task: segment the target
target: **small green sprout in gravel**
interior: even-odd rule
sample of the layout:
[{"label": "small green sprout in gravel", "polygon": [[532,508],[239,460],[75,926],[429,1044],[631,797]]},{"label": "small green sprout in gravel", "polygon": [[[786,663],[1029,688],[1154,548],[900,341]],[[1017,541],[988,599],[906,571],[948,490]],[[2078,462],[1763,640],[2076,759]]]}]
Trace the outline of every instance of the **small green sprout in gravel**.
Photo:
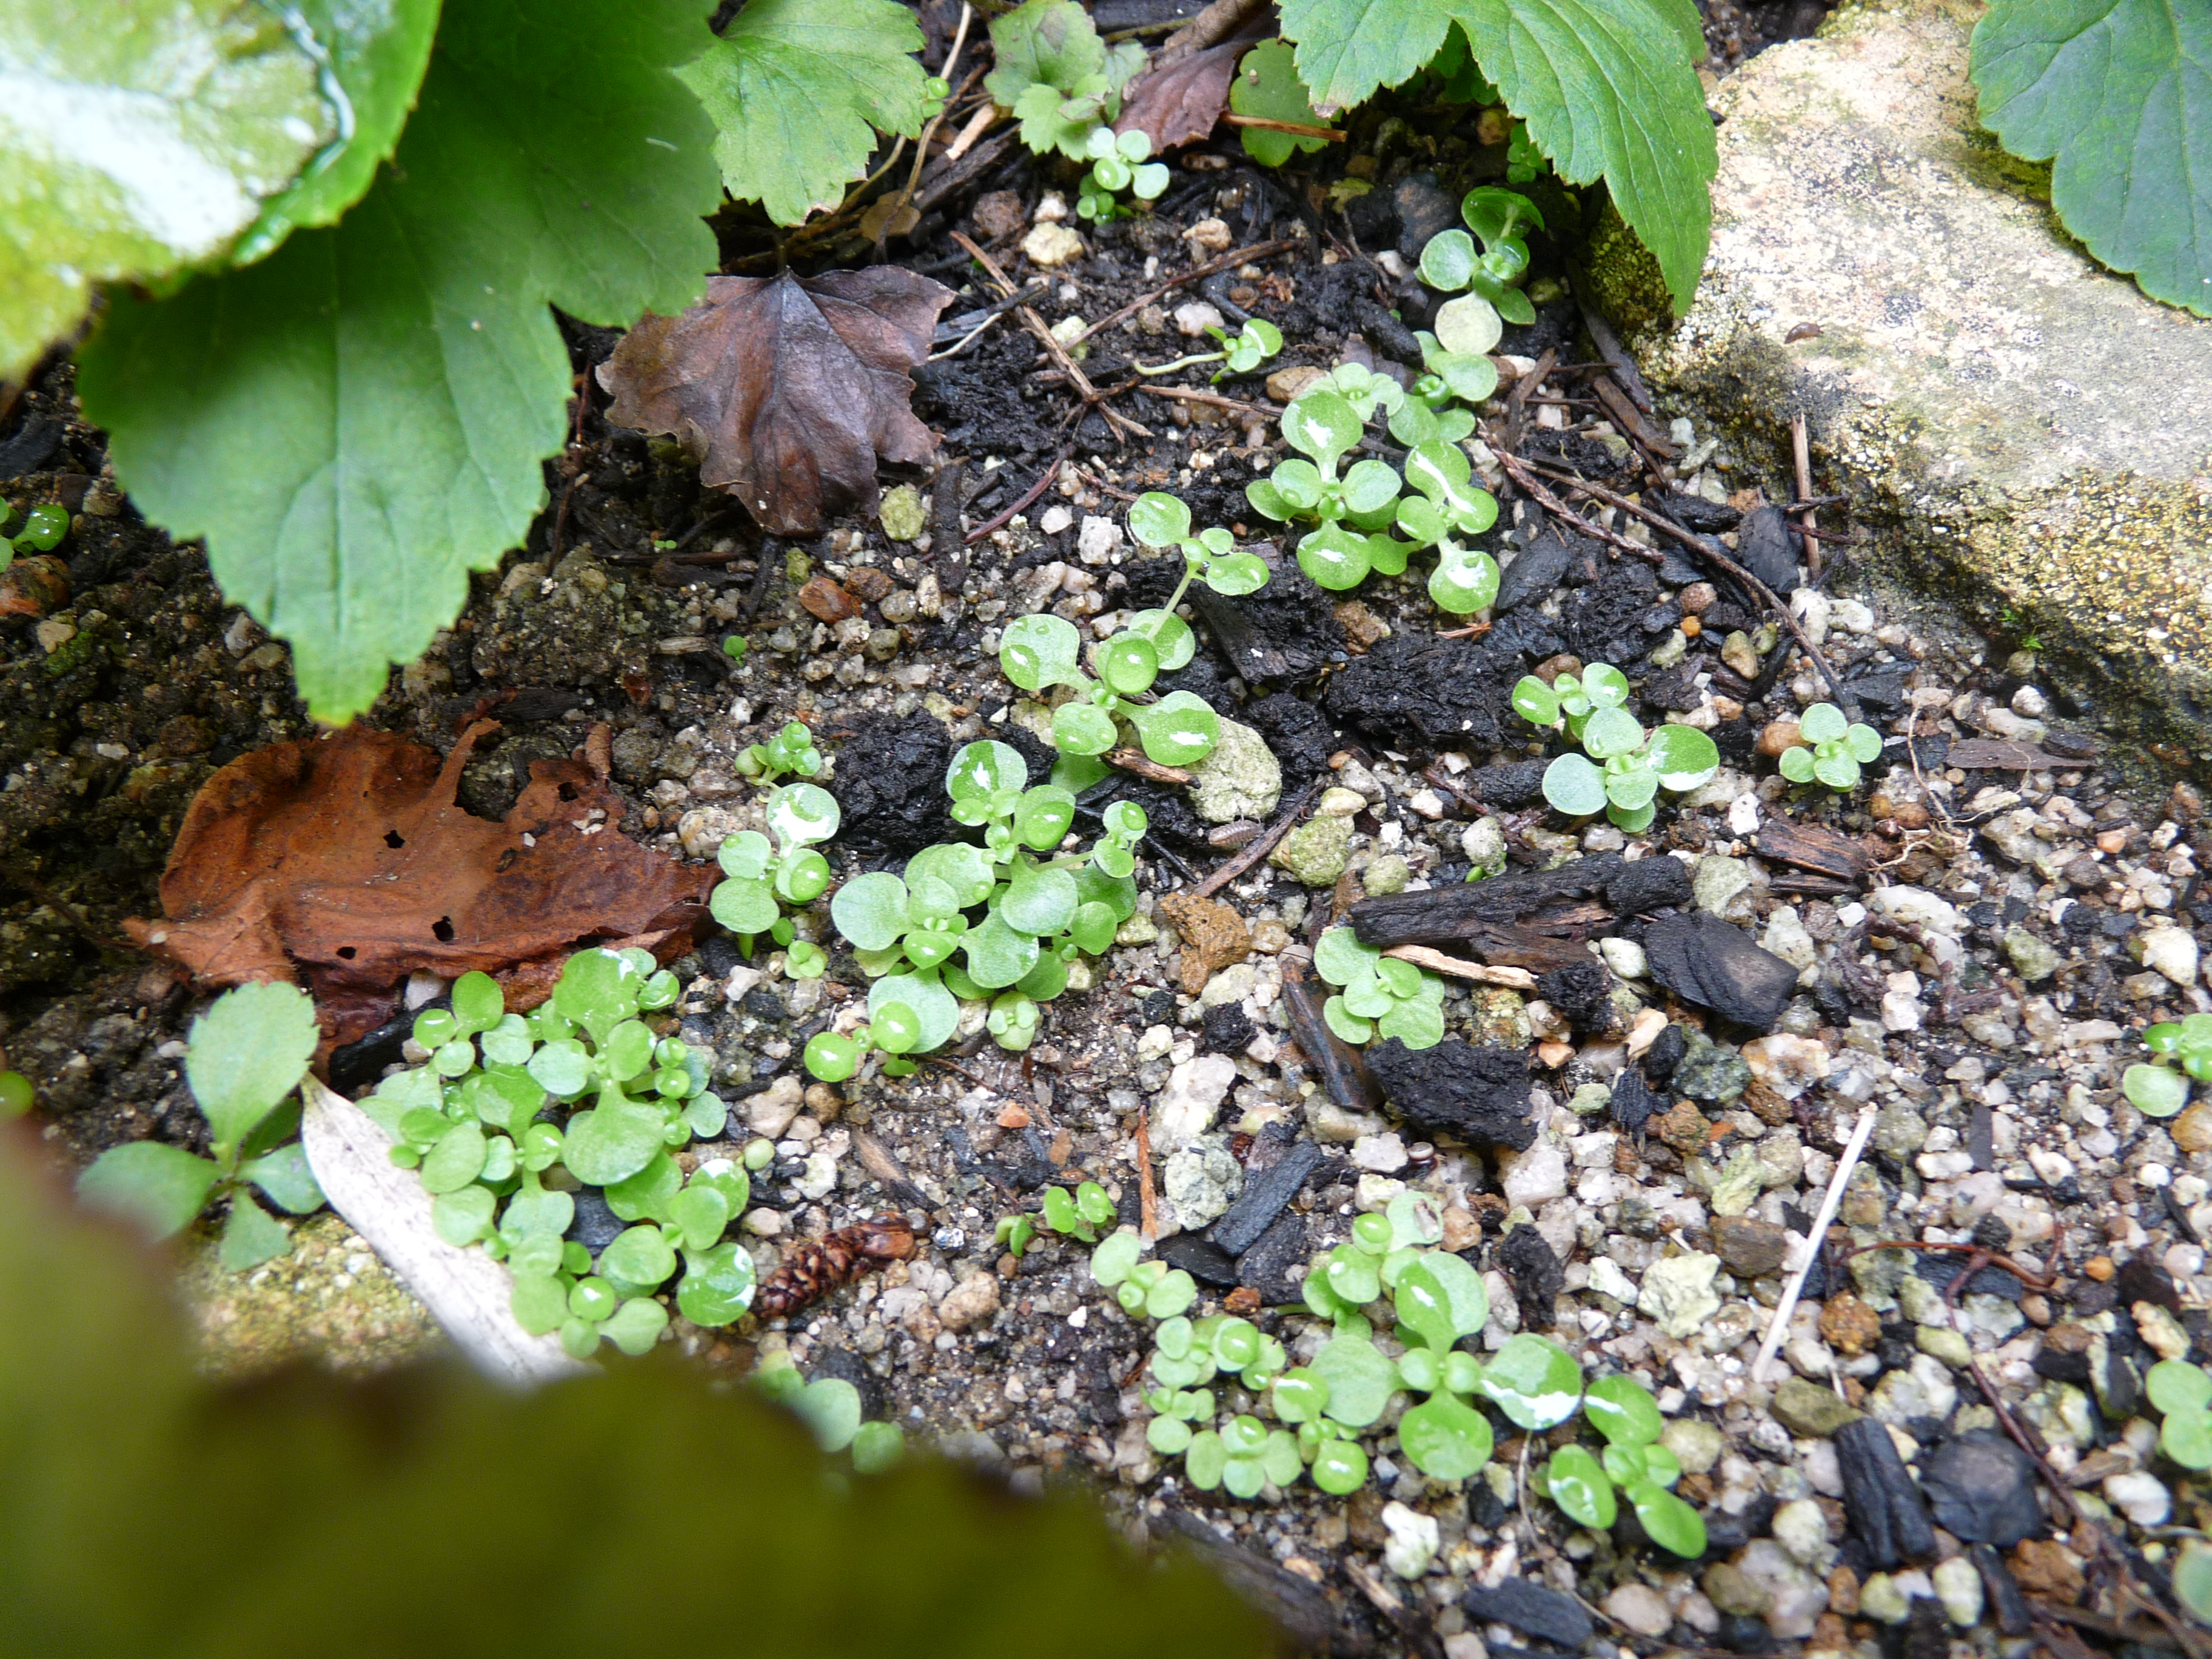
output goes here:
[{"label": "small green sprout in gravel", "polygon": [[229,990],[194,1021],[186,1042],[185,1074],[195,1103],[210,1129],[212,1159],[165,1143],[143,1139],[104,1152],[79,1177],[78,1192],[88,1203],[132,1220],[157,1239],[179,1233],[218,1198],[229,1200],[218,1254],[222,1265],[234,1271],[250,1270],[289,1252],[289,1232],[255,1200],[254,1190],[290,1214],[306,1214],[323,1206],[324,1196],[296,1139],[299,1110],[292,1097],[307,1071],[320,1033],[307,995],[291,985],[259,982]]},{"label": "small green sprout in gravel", "polygon": [[1556,757],[1545,772],[1541,789],[1552,807],[1570,817],[1587,817],[1602,811],[1620,829],[1638,834],[1652,823],[1658,789],[1679,793],[1698,787],[1717,774],[1719,750],[1707,734],[1686,726],[1663,725],[1649,733],[1625,707],[1630,686],[1617,667],[1592,662],[1579,677],[1561,673],[1551,686],[1532,675],[1522,678],[1512,690],[1514,709],[1539,727],[1553,727],[1564,721],[1568,735],[1580,742],[1588,756],[1567,753]]},{"label": "small green sprout in gravel", "polygon": [[1442,1042],[1444,1033],[1442,1004],[1445,988],[1443,980],[1408,963],[1383,957],[1378,949],[1361,943],[1350,926],[1328,928],[1315,945],[1315,969],[1328,983],[1342,988],[1326,1000],[1322,1014],[1330,1029],[1345,1042],[1359,1044],[1376,1037],[1400,1039],[1408,1048],[1428,1048]]},{"label": "small green sprout in gravel", "polygon": [[879,1474],[898,1463],[904,1453],[904,1435],[895,1422],[863,1420],[865,1408],[858,1389],[842,1377],[804,1378],[787,1352],[767,1356],[750,1378],[754,1387],[765,1396],[788,1409],[804,1423],[825,1453],[850,1449],[854,1472],[863,1474]]},{"label": "small green sprout in gravel", "polygon": [[1839,708],[1822,702],[1805,709],[1798,725],[1804,743],[1784,750],[1778,760],[1782,776],[1799,784],[1818,781],[1838,791],[1854,788],[1860,781],[1862,766],[1880,758],[1883,744],[1878,731],[1866,724],[1849,722]]},{"label": "small green sprout in gravel", "polygon": [[835,798],[816,785],[793,784],[777,788],[767,799],[767,820],[776,841],[750,830],[726,837],[717,856],[726,878],[709,896],[709,910],[718,922],[738,938],[741,950],[749,957],[763,933],[785,948],[787,973],[793,979],[819,977],[826,969],[826,957],[817,944],[799,939],[778,901],[804,907],[820,896],[829,888],[832,876],[827,860],[812,845],[836,834],[841,813]]},{"label": "small green sprout in gravel", "polygon": [[[1503,321],[1526,326],[1535,320],[1534,306],[1520,287],[1529,268],[1529,254],[1521,227],[1545,228],[1541,214],[1529,198],[1506,189],[1487,185],[1469,191],[1462,203],[1462,216],[1474,237],[1455,228],[1439,233],[1424,246],[1419,265],[1421,277],[1428,286],[1447,293],[1468,290],[1495,310]],[[1477,255],[1474,239],[1480,239],[1483,251]]]},{"label": "small green sprout in gravel", "polygon": [[[25,516],[24,522],[11,533],[0,533],[0,568],[5,568],[18,551],[27,550],[40,553],[48,552],[59,544],[70,529],[70,514],[57,503],[45,503],[31,508]],[[13,510],[0,503],[0,526],[13,516]]]},{"label": "small green sprout in gravel", "polygon": [[2141,1035],[2147,1048],[2161,1063],[2129,1065],[2122,1077],[2122,1091],[2129,1101],[2147,1115],[2161,1118],[2174,1116],[2188,1103],[2191,1082],[2212,1081],[2212,1014],[2197,1013],[2177,1022],[2165,1022],[2147,1027]]},{"label": "small green sprout in gravel", "polygon": [[1150,160],[1151,139],[1141,129],[1119,133],[1102,125],[1092,129],[1085,141],[1085,153],[1093,163],[1081,183],[1076,207],[1079,216],[1085,220],[1107,222],[1133,216],[1137,210],[1118,204],[1117,196],[1128,190],[1139,202],[1149,204],[1164,192],[1170,177],[1167,166]]},{"label": "small green sprout in gravel", "polygon": [[[808,779],[820,773],[823,759],[814,744],[811,730],[800,721],[787,722],[769,743],[750,744],[739,754],[736,764],[739,772],[750,779],[771,783],[787,773]],[[742,660],[746,643],[735,635],[725,641],[725,648],[734,660]]]},{"label": "small green sprout in gravel", "polygon": [[2151,1366],[2143,1381],[2146,1395],[2162,1417],[2159,1443],[2160,1452],[2178,1464],[2192,1470],[2212,1469],[2212,1377],[2203,1368],[2183,1360],[2167,1359]]}]

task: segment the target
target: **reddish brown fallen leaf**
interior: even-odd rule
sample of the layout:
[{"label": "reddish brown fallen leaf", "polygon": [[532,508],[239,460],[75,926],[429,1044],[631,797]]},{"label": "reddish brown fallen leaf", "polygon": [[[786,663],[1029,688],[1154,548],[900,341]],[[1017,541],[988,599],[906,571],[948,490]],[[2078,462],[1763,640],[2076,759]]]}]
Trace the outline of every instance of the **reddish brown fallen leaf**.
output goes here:
[{"label": "reddish brown fallen leaf", "polygon": [[613,398],[608,418],[629,428],[675,436],[700,465],[702,483],[731,489],[763,529],[786,536],[818,533],[830,514],[877,507],[876,459],[921,463],[934,455],[935,438],[910,411],[910,370],[926,360],[938,316],[954,298],[951,289],[908,270],[878,267],[800,280],[786,272],[772,279],[712,276],[705,301],[674,319],[648,315],[628,333],[598,374]]},{"label": "reddish brown fallen leaf", "polygon": [[0,617],[22,616],[39,617],[67,605],[70,592],[67,564],[51,554],[17,558],[0,575]]},{"label": "reddish brown fallen leaf", "polygon": [[1239,40],[1201,50],[1168,65],[1147,71],[1127,89],[1121,116],[1115,124],[1116,132],[1146,131],[1155,155],[1175,147],[1207,138],[1224,111],[1239,58],[1252,43]]},{"label": "reddish brown fallen leaf", "polygon": [[341,1012],[420,969],[449,978],[469,970],[514,970],[524,984],[583,942],[600,939],[663,945],[702,920],[714,872],[691,869],[623,837],[617,827],[624,805],[608,786],[604,769],[580,760],[532,762],[530,781],[503,823],[474,817],[455,803],[459,778],[476,744],[498,726],[481,721],[465,732],[442,764],[434,752],[395,734],[353,726],[325,739],[279,744],[240,757],[210,777],[189,807],[160,886],[167,921],[125,924],[134,939],[216,986],[291,977],[305,968],[316,994]]}]

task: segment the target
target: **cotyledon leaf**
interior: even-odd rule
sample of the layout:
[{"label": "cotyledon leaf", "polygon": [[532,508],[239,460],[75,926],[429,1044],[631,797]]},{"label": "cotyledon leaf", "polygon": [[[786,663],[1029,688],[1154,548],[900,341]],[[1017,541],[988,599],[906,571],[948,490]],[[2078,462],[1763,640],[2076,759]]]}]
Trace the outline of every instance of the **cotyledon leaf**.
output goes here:
[{"label": "cotyledon leaf", "polygon": [[707,119],[671,70],[696,51],[696,17],[672,0],[606,9],[586,0],[448,0],[435,58],[392,166],[335,228],[300,232],[260,264],[195,283],[166,301],[118,299],[107,325],[79,356],[84,404],[110,431],[118,471],[143,510],[179,536],[204,535],[222,590],[294,647],[298,685],[317,719],[339,722],[364,709],[384,688],[389,664],[416,656],[465,602],[468,572],[490,568],[522,536],[545,494],[538,462],[562,445],[571,369],[547,302],[595,325],[625,324],[645,308],[677,313],[698,295],[715,255],[702,216],[721,198]]},{"label": "cotyledon leaf", "polygon": [[775,222],[796,226],[814,209],[836,207],[848,182],[862,177],[876,141],[872,128],[913,138],[924,124],[926,74],[915,55],[925,43],[910,9],[890,0],[751,0],[679,76],[696,93],[719,129],[714,152],[732,198],[760,201]]},{"label": "cotyledon leaf", "polygon": [[0,380],[21,374],[46,344],[76,325],[99,282],[159,277],[222,255],[337,131],[337,114],[319,85],[319,66],[271,8],[231,0],[0,0]]}]

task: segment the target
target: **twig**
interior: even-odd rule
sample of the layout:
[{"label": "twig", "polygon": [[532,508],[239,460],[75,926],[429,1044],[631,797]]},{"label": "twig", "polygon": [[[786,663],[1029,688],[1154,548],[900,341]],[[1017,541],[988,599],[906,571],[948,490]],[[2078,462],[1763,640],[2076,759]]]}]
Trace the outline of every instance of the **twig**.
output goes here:
[{"label": "twig", "polygon": [[1348,134],[1336,129],[1235,113],[1224,113],[1220,118],[1226,124],[1236,127],[1274,131],[1297,136],[1311,137],[1334,143],[1347,143]]},{"label": "twig", "polygon": [[1232,251],[1175,276],[1083,331],[1069,343],[1071,346],[1081,345],[1097,334],[1128,318],[1176,288],[1209,276],[1236,265],[1267,258],[1297,246],[1298,239],[1282,238]]},{"label": "twig", "polygon": [[933,481],[931,537],[933,562],[942,592],[957,596],[965,579],[967,564],[961,510],[964,503],[965,459],[956,456],[941,464]]},{"label": "twig", "polygon": [[1152,761],[1139,750],[1117,747],[1103,757],[1112,766],[1152,781],[1171,786],[1188,785],[1194,775],[1186,769],[1168,766]]},{"label": "twig", "polygon": [[1304,816],[1322,791],[1324,779],[1318,777],[1310,781],[1275,819],[1252,841],[1189,891],[1193,898],[1206,898],[1222,888],[1261,860]]},{"label": "twig", "polygon": [[1132,389],[1151,395],[1181,401],[1193,402],[1273,419],[1275,411],[1253,404],[1195,389],[1153,386],[1140,384]]},{"label": "twig", "polygon": [[1863,1108],[1844,1148],[1810,1231],[1806,1258],[1789,1279],[1748,1376],[1754,1384],[1762,1382],[1766,1369],[1786,1334],[1789,1321],[1840,1204],[1844,1188],[1863,1152],[1876,1119],[1877,1111],[1871,1106]]},{"label": "twig", "polygon": [[[1590,498],[1613,507],[1674,538],[1743,584],[1771,609],[1825,679],[1846,714],[1856,719],[1858,703],[1807,635],[1795,615],[1764,582],[1719,550],[1717,544],[1678,526],[1666,518],[1601,486],[1530,463],[1515,463],[1561,480]],[[1648,550],[1637,550],[1641,556],[1657,557]],[[1501,454],[1501,463],[1510,459]]]},{"label": "twig", "polygon": [[1425,945],[1404,945],[1388,949],[1383,954],[1444,975],[1524,992],[1536,989],[1537,978],[1525,968],[1491,965],[1472,962]]},{"label": "twig", "polygon": [[1649,562],[1658,563],[1664,558],[1657,550],[1636,543],[1574,512],[1563,502],[1528,470],[1534,464],[1522,461],[1509,450],[1493,446],[1493,453],[1513,481],[1555,515],[1565,520],[1580,532]]},{"label": "twig", "polygon": [[970,545],[1003,526],[1041,497],[1065,463],[1070,452],[1068,448],[1063,447],[1040,475],[1036,481],[1018,500],[999,514],[966,536],[965,544]]},{"label": "twig", "polygon": [[[1100,394],[1063,345],[1032,307],[1024,305],[1017,307],[1024,323],[1080,392],[1086,404],[1097,405],[1109,425],[1126,436],[1153,437],[1150,429],[1100,403]],[[951,232],[951,240],[981,265],[1004,296],[1016,293],[1016,287],[995,260],[963,232]]]},{"label": "twig", "polygon": [[988,101],[976,110],[939,159],[949,167],[964,156],[997,118],[998,112],[994,104]]},{"label": "twig", "polygon": [[[1801,501],[1812,495],[1808,421],[1802,411],[1792,416],[1790,423],[1797,494]],[[1802,542],[1809,576],[1817,580],[1821,572],[1821,554],[1820,543],[1814,532],[1814,514],[1808,506],[1801,512],[1799,525]]]},{"label": "twig", "polygon": [[1140,1102],[1134,1133],[1134,1141],[1139,1186],[1140,1236],[1146,1243],[1152,1243],[1158,1236],[1158,1218],[1152,1188],[1152,1166],[1148,1127],[1148,1107]]}]

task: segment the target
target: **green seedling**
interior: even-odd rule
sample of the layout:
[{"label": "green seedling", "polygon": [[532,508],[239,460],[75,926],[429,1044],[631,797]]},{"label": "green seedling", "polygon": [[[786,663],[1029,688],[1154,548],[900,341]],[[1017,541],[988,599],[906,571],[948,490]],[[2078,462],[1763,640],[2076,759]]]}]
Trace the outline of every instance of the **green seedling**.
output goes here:
[{"label": "green seedling", "polygon": [[1085,140],[1085,153],[1093,163],[1083,179],[1076,206],[1079,216],[1087,221],[1108,221],[1133,216],[1136,210],[1119,204],[1116,198],[1122,191],[1128,191],[1139,201],[1149,204],[1165,191],[1170,179],[1169,169],[1163,164],[1149,161],[1151,140],[1140,128],[1120,133],[1103,125],[1093,128]]},{"label": "green seedling", "polygon": [[1434,550],[1438,562],[1427,584],[1431,597],[1442,611],[1463,615],[1480,611],[1495,600],[1500,584],[1499,568],[1489,552],[1464,546],[1456,538],[1484,532],[1497,521],[1498,505],[1490,492],[1471,483],[1472,468],[1466,453],[1455,444],[1433,440],[1415,445],[1407,456],[1405,480],[1419,494],[1408,495],[1397,505],[1397,526],[1416,546]]},{"label": "green seedling", "polygon": [[[24,523],[11,534],[0,534],[0,569],[4,569],[18,551],[48,552],[59,544],[70,529],[70,514],[58,503],[43,503],[28,510]],[[14,511],[0,503],[0,525],[3,525]]]},{"label": "green seedling", "polygon": [[1216,362],[1224,364],[1211,379],[1217,384],[1228,374],[1252,372],[1282,349],[1282,337],[1279,329],[1264,319],[1249,318],[1236,334],[1232,336],[1218,326],[1209,326],[1205,331],[1221,344],[1221,350],[1190,355],[1158,366],[1132,365],[1135,372],[1145,376],[1158,376]]},{"label": "green seedling", "polygon": [[1527,196],[1499,187],[1486,186],[1471,191],[1462,200],[1462,219],[1481,244],[1480,254],[1467,232],[1449,228],[1431,238],[1423,249],[1419,269],[1424,283],[1445,293],[1465,290],[1491,306],[1504,321],[1526,325],[1535,321],[1534,306],[1520,289],[1529,268],[1529,254],[1521,228],[1527,223],[1543,229],[1542,215]]},{"label": "green seedling", "polygon": [[793,784],[779,787],[767,799],[766,817],[775,842],[757,831],[744,830],[726,838],[717,857],[726,878],[709,895],[709,910],[717,921],[738,937],[741,949],[749,958],[763,933],[786,949],[786,973],[793,979],[819,977],[826,969],[826,956],[817,944],[797,938],[794,924],[782,914],[780,901],[802,906],[816,901],[830,886],[831,872],[826,859],[811,845],[834,836],[841,818],[836,799],[817,785]]},{"label": "green seedling", "polygon": [[1301,456],[1279,462],[1267,478],[1246,484],[1247,499],[1256,511],[1275,521],[1316,520],[1322,527],[1302,539],[1297,555],[1301,567],[1316,584],[1339,589],[1356,585],[1371,568],[1392,574],[1403,570],[1407,547],[1380,533],[1395,525],[1400,484],[1398,474],[1385,462],[1370,459],[1355,462],[1340,474],[1340,464],[1361,443],[1364,417],[1359,406],[1332,385],[1315,384],[1286,406],[1280,424],[1284,438]]},{"label": "green seedling", "polygon": [[[1073,161],[1106,159],[1092,149],[1095,134],[1106,131],[1109,153],[1115,155],[1111,125],[1121,111],[1121,89],[1146,61],[1143,46],[1130,41],[1107,47],[1088,15],[1073,0],[1025,0],[1024,3],[994,19],[989,27],[997,66],[986,79],[985,87],[999,106],[1012,110],[1019,120],[1022,141],[1035,155],[1060,153]],[[1143,155],[1126,159],[1142,163]]]},{"label": "green seedling", "polygon": [[1865,724],[1850,722],[1837,706],[1821,702],[1807,708],[1800,720],[1800,732],[1804,743],[1784,750],[1778,762],[1782,776],[1799,784],[1817,781],[1835,790],[1850,790],[1860,781],[1862,766],[1880,758],[1883,744],[1878,731]]},{"label": "green seedling", "polygon": [[956,821],[983,830],[982,844],[948,843],[924,848],[908,861],[902,875],[871,872],[844,884],[831,902],[831,919],[872,978],[867,1024],[849,1033],[820,1032],[806,1045],[805,1063],[814,1076],[832,1083],[850,1078],[871,1048],[885,1053],[892,1076],[912,1072],[910,1057],[941,1047],[959,1024],[959,999],[990,1000],[986,1027],[1001,1047],[1018,1051],[1030,1047],[1038,1028],[1039,1006],[1061,994],[1079,956],[1103,954],[1136,905],[1133,847],[1147,828],[1144,812],[1132,802],[1114,802],[1103,813],[1103,833],[1090,849],[1044,859],[1067,841],[1076,810],[1073,793],[1058,784],[1028,786],[1026,763],[1010,746],[988,740],[965,745],[954,757],[945,779]]},{"label": "green seedling", "polygon": [[[788,722],[769,743],[750,744],[738,757],[737,768],[744,777],[770,784],[787,774],[811,779],[820,772],[823,761],[808,727],[798,721]],[[726,651],[732,642],[738,648],[730,653],[733,659],[742,659],[745,641],[732,635],[725,644]]]},{"label": "green seedling", "polygon": [[2187,1104],[2192,1082],[2212,1081],[2212,1014],[2197,1013],[2178,1022],[2166,1022],[2147,1027],[2141,1035],[2147,1048],[2161,1063],[2130,1065],[2122,1076],[2122,1091],[2127,1099],[2147,1115],[2162,1118],[2175,1115]]},{"label": "green seedling", "polygon": [[1097,1284],[1113,1290],[1125,1313],[1166,1320],[1185,1313],[1197,1298],[1197,1286],[1190,1274],[1158,1261],[1141,1261],[1142,1243],[1133,1230],[1123,1230],[1108,1237],[1092,1254],[1091,1273]]},{"label": "green seedling", "polygon": [[[751,1256],[724,1235],[750,1200],[747,1168],[730,1158],[708,1159],[686,1176],[673,1155],[693,1139],[720,1138],[728,1121],[725,1103],[708,1089],[708,1056],[674,1036],[658,1036],[646,1018],[674,1005],[679,982],[643,951],[592,949],[570,957],[550,999],[526,1015],[507,1012],[497,982],[477,972],[454,981],[451,1009],[428,1008],[416,1017],[413,1037],[431,1054],[428,1065],[387,1076],[362,1104],[392,1139],[392,1161],[415,1170],[433,1198],[432,1223],[441,1239],[458,1247],[479,1246],[513,1273],[512,1311],[526,1332],[554,1334],[579,1359],[608,1341],[629,1354],[647,1352],[669,1322],[657,1295],[682,1267],[675,1304],[695,1325],[726,1326],[750,1308],[756,1285]],[[629,1225],[596,1255],[565,1236],[574,1217],[570,1186],[599,1187],[611,1211]]]},{"label": "green seedling", "polygon": [[820,1377],[807,1382],[787,1352],[766,1356],[749,1380],[762,1395],[799,1417],[824,1453],[849,1450],[856,1474],[878,1474],[896,1465],[904,1455],[903,1434],[896,1424],[885,1421],[863,1421],[864,1406],[855,1385],[841,1377]]},{"label": "green seedling", "polygon": [[1086,1180],[1072,1191],[1060,1186],[1048,1186],[1042,1197],[1041,1215],[1046,1226],[1056,1232],[1076,1238],[1085,1244],[1097,1244],[1099,1236],[1097,1230],[1114,1221],[1117,1212],[1113,1200],[1099,1183]]},{"label": "green seedling", "polygon": [[1200,697],[1181,690],[1144,702],[1158,674],[1187,665],[1194,653],[1196,640],[1176,611],[1194,580],[1231,597],[1255,592],[1267,580],[1267,567],[1257,556],[1236,550],[1229,531],[1213,527],[1194,535],[1187,507],[1172,496],[1152,491],[1139,497],[1127,514],[1131,533],[1143,546],[1179,549],[1185,557],[1184,574],[1164,607],[1133,615],[1127,626],[1094,652],[1095,682],[1080,671],[1081,635],[1072,623],[1045,612],[1022,617],[1005,629],[1000,652],[1002,671],[1018,688],[1038,694],[1065,685],[1074,693],[1054,709],[1051,733],[1053,746],[1076,765],[1065,778],[1056,768],[1055,780],[1080,789],[1104,774],[1097,760],[1121,741],[1117,721],[1127,721],[1148,757],[1162,765],[1190,766],[1203,759],[1219,740],[1219,717]]},{"label": "green seedling", "polygon": [[229,1200],[217,1256],[232,1271],[247,1271],[289,1252],[290,1233],[255,1200],[255,1191],[289,1214],[307,1214],[322,1206],[324,1197],[295,1134],[301,1115],[294,1097],[320,1036],[313,1003],[289,984],[256,983],[227,992],[195,1019],[188,1035],[185,1066],[187,1085],[209,1130],[213,1158],[202,1158],[167,1143],[142,1139],[104,1152],[80,1176],[76,1189],[86,1203],[137,1223],[156,1240],[177,1235],[218,1199]]},{"label": "green seedling", "polygon": [[2186,1361],[2168,1359],[2153,1365],[2144,1377],[2145,1393],[2163,1419],[2160,1437],[2160,1449],[2176,1463],[2193,1470],[2212,1469],[2212,1375]]},{"label": "green seedling", "polygon": [[722,643],[722,651],[730,659],[732,667],[742,665],[748,649],[748,642],[743,636],[732,635],[725,637]]},{"label": "green seedling", "polygon": [[1036,1218],[1026,1214],[1000,1217],[994,1228],[994,1243],[1018,1261],[1024,1257],[1037,1234]]},{"label": "green seedling", "polygon": [[1326,982],[1341,988],[1324,1003],[1324,1018],[1332,1030],[1346,1042],[1364,1043],[1375,1037],[1400,1039],[1408,1048],[1426,1048],[1439,1043],[1444,1034],[1442,1006],[1444,981],[1408,963],[1383,957],[1378,948],[1362,944],[1351,927],[1331,927],[1316,942],[1314,958],[1316,970]]},{"label": "green seedling", "polygon": [[1216,1431],[1208,1430],[1194,1436],[1185,1453],[1185,1472],[1192,1484],[1201,1490],[1226,1489],[1232,1496],[1248,1499],[1257,1497],[1271,1481],[1280,1487],[1295,1481],[1304,1466],[1297,1439],[1285,1430],[1271,1430],[1257,1417],[1241,1413]]},{"label": "green seedling", "polygon": [[1595,1531],[1611,1528],[1618,1514],[1618,1495],[1626,1497],[1647,1534],[1670,1552],[1690,1559],[1703,1554],[1706,1546],[1705,1527],[1698,1512],[1670,1491],[1682,1474],[1679,1462],[1659,1442],[1664,1421],[1650,1392],[1632,1379],[1618,1374],[1595,1379],[1583,1390],[1580,1368],[1565,1350],[1540,1337],[1525,1334],[1511,1339],[1485,1372],[1484,1384],[1514,1422],[1531,1430],[1552,1429],[1571,1417],[1577,1407],[1606,1442],[1600,1455],[1574,1443],[1559,1448],[1545,1465],[1543,1484],[1568,1517]]},{"label": "green seedling", "polygon": [[1604,811],[1616,825],[1634,834],[1651,823],[1659,788],[1678,793],[1701,787],[1717,773],[1720,756],[1711,737],[1692,727],[1667,724],[1649,733],[1625,708],[1629,686],[1619,669],[1593,662],[1580,677],[1561,674],[1551,686],[1532,675],[1520,680],[1510,693],[1513,708],[1538,726],[1555,727],[1564,721],[1569,735],[1581,743],[1589,757],[1570,752],[1558,757],[1547,769],[1541,787],[1552,807],[1572,817]]}]

